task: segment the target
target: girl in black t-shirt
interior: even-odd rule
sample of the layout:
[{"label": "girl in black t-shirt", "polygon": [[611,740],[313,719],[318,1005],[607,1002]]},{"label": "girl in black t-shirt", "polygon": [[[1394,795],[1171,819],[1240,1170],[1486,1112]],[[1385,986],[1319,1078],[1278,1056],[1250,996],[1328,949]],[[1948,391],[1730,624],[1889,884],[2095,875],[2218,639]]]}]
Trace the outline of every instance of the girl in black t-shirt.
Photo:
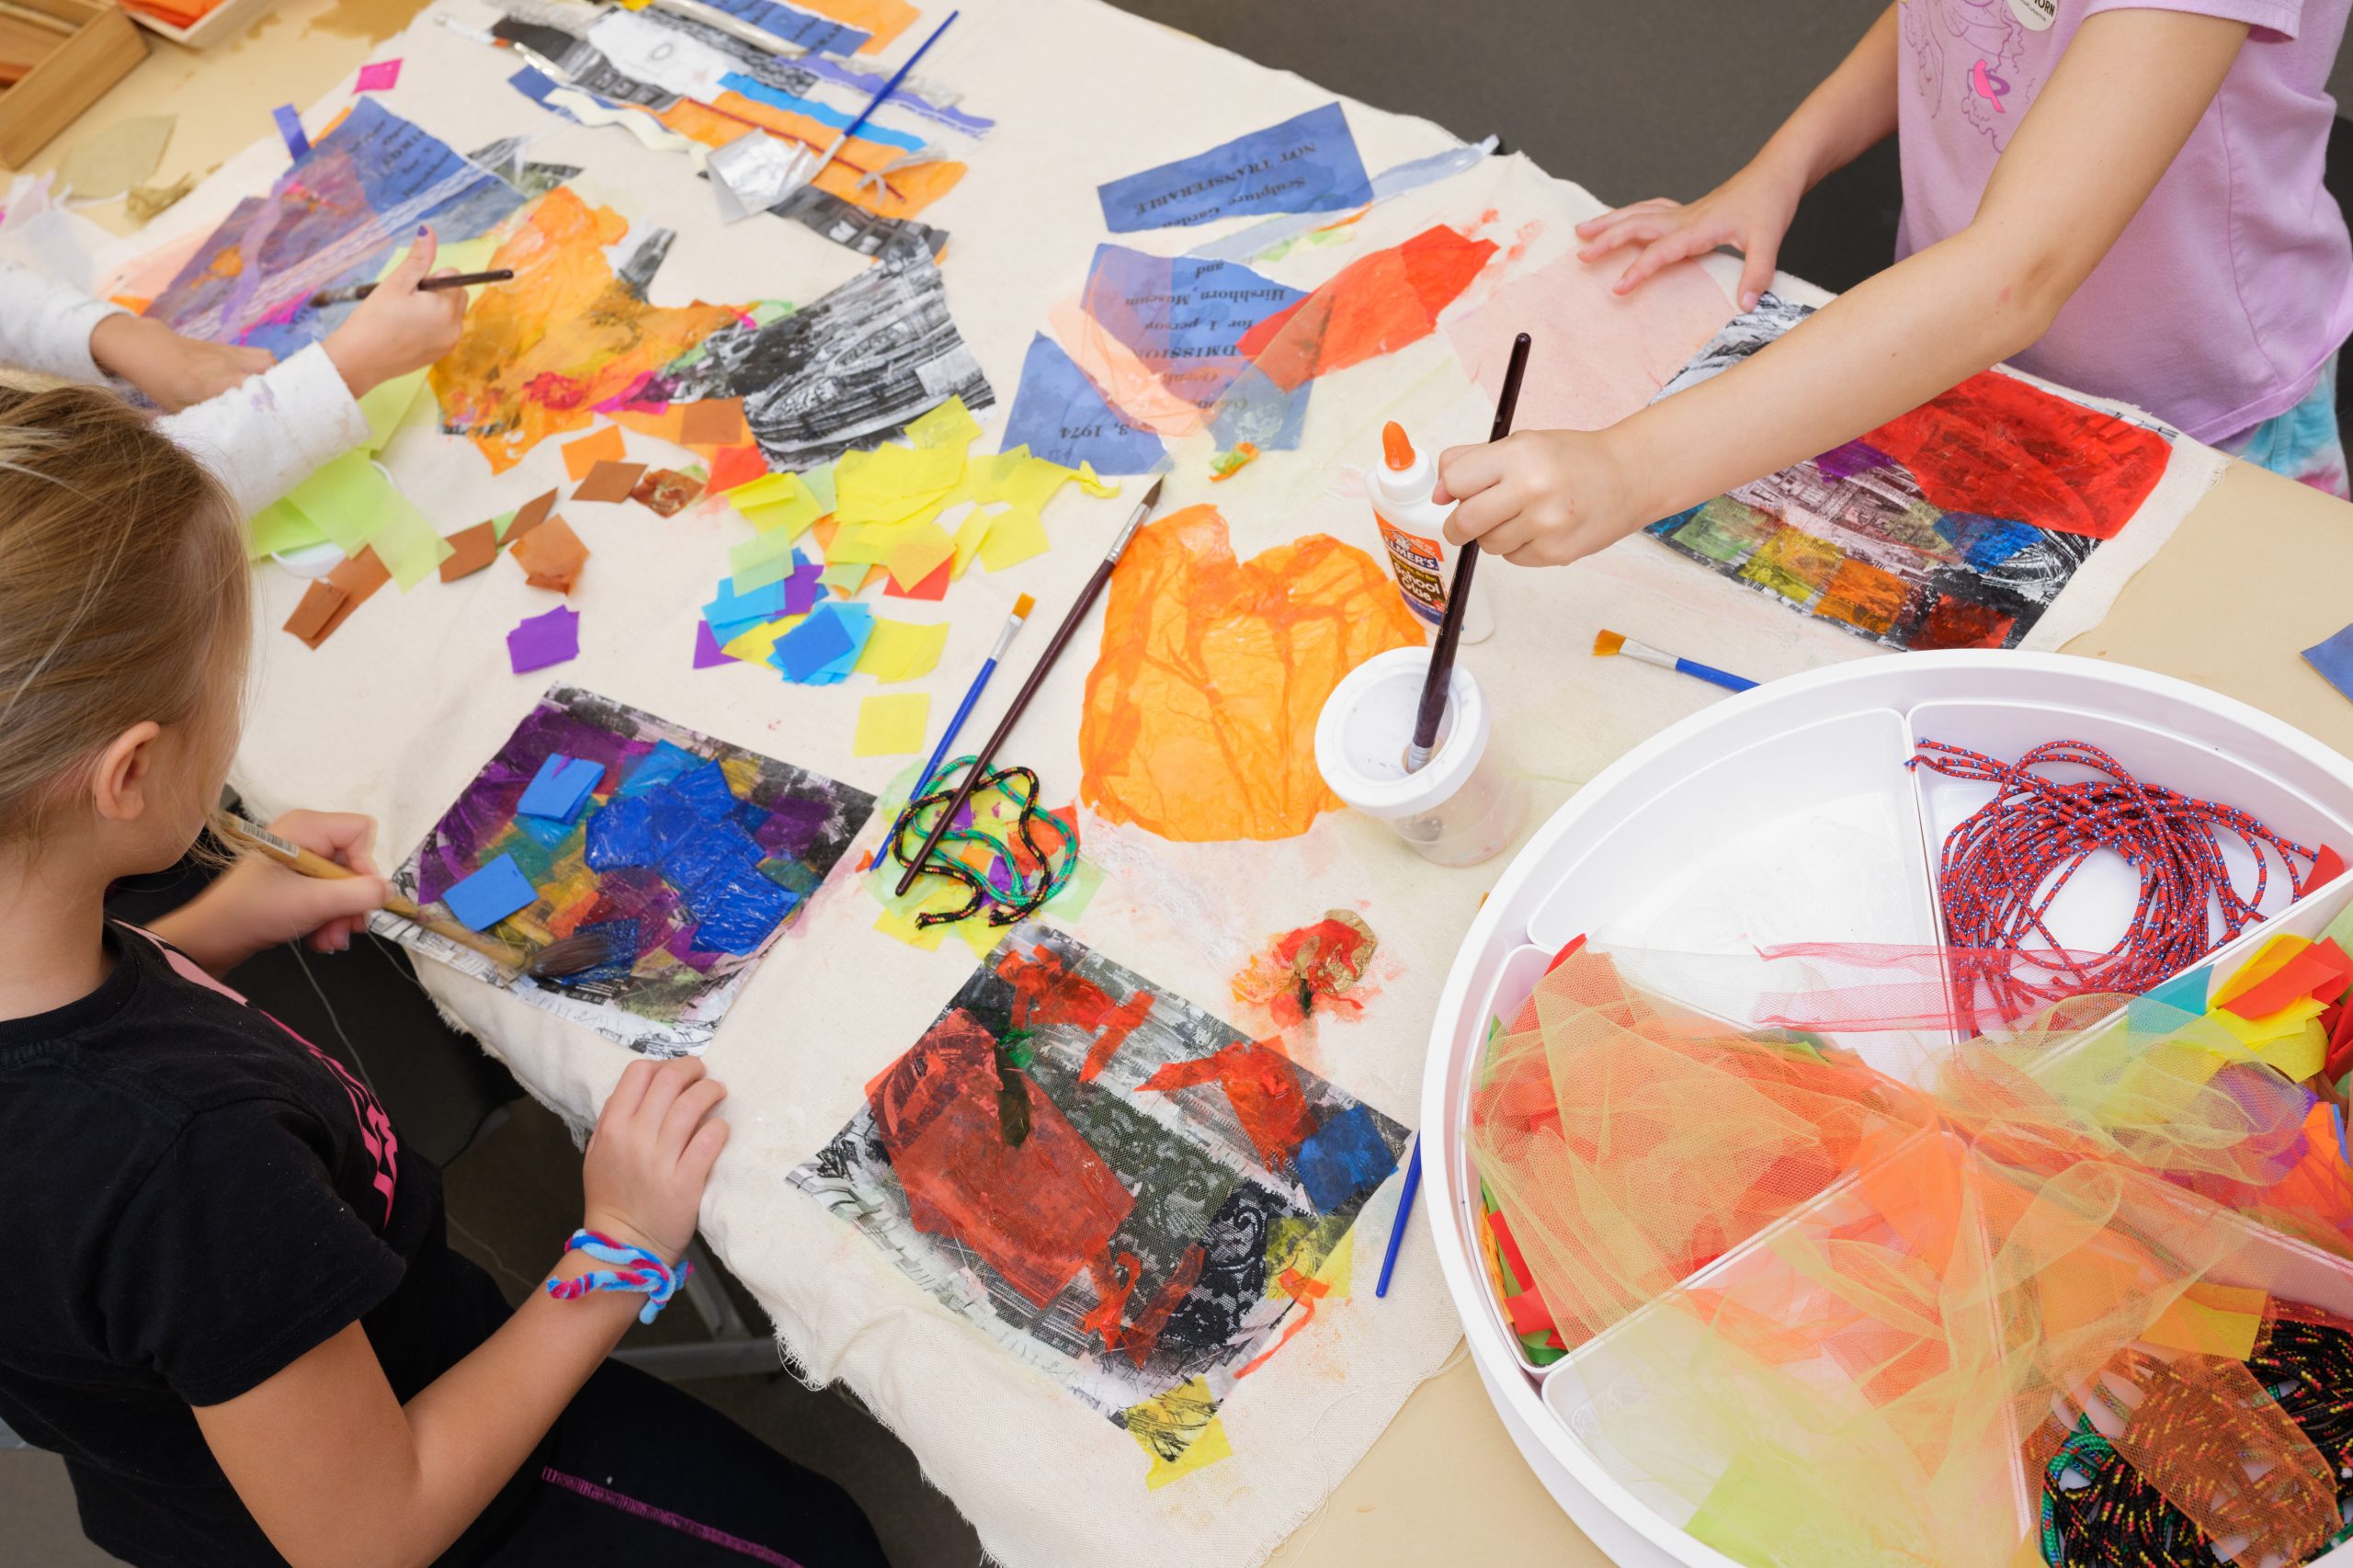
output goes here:
[{"label": "girl in black t-shirt", "polygon": [[240,528],[224,496],[198,463],[103,391],[0,384],[0,1246],[11,1280],[0,1296],[0,1422],[66,1459],[88,1535],[125,1561],[162,1566],[596,1563],[866,1565],[883,1561],[869,1524],[839,1487],[800,1470],[688,1397],[606,1358],[634,1315],[665,1298],[727,1128],[715,1113],[724,1091],[695,1061],[631,1063],[606,1105],[585,1157],[585,1232],[598,1252],[568,1251],[551,1280],[511,1314],[486,1276],[446,1247],[438,1172],[411,1153],[364,1085],[214,978],[264,947],[297,938],[341,948],[381,897],[365,818],[294,812],[276,831],[361,873],[349,881],[309,881],[264,862],[241,862],[149,933],[107,922],[101,901],[110,882],[176,863],[205,825],[234,747],[251,606]]}]

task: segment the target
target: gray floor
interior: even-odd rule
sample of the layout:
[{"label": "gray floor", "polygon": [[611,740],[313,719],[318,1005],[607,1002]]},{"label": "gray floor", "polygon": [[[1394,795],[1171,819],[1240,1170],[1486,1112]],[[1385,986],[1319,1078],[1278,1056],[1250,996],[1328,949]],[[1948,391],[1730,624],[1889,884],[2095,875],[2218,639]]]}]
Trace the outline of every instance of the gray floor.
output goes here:
[{"label": "gray floor", "polygon": [[[1495,132],[1552,171],[1579,179],[1607,200],[1697,196],[1738,165],[1870,22],[1883,0],[1134,0],[1127,7],[1381,108],[1425,116],[1468,138]],[[923,1482],[913,1456],[844,1393],[813,1393],[784,1374],[699,1382],[692,1389],[786,1453],[841,1479],[869,1511],[899,1568],[962,1568],[980,1560],[976,1540],[950,1505]],[[518,1292],[529,1288],[578,1213],[577,1158],[558,1121],[527,1101],[448,1170],[453,1241]],[[1784,258],[1792,269],[1840,288],[1883,262],[1893,223],[1892,165],[1883,154],[1811,199]],[[81,1540],[60,1462],[41,1453],[0,1451],[0,1568],[75,1568],[109,1562]],[[695,1335],[690,1313],[673,1308],[648,1338]],[[972,100],[986,108],[992,94],[976,82]]]}]

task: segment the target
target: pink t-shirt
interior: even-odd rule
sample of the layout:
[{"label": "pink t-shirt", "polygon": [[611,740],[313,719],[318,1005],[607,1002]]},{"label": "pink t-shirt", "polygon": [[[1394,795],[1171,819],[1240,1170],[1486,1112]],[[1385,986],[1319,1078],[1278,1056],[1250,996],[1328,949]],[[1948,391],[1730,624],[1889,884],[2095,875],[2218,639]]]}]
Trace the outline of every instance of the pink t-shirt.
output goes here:
[{"label": "pink t-shirt", "polygon": [[1898,102],[1904,203],[1898,257],[1955,234],[1970,223],[1997,159],[2085,17],[2104,10],[2159,7],[2248,22],[2250,38],[2186,145],[2116,244],[2059,314],[2050,333],[2012,363],[2065,386],[2136,403],[2202,440],[2231,437],[2296,404],[2353,328],[2353,239],[2321,176],[2336,105],[2325,88],[2352,0],[1901,0]]}]

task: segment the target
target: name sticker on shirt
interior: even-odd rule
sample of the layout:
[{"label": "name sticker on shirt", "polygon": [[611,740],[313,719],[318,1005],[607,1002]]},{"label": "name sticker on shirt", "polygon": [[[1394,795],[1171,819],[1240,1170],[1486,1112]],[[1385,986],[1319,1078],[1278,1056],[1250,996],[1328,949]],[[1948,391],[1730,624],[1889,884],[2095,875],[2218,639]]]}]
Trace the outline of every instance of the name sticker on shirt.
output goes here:
[{"label": "name sticker on shirt", "polygon": [[2018,22],[2033,31],[2048,30],[2055,24],[2060,0],[2008,0],[2009,8]]}]

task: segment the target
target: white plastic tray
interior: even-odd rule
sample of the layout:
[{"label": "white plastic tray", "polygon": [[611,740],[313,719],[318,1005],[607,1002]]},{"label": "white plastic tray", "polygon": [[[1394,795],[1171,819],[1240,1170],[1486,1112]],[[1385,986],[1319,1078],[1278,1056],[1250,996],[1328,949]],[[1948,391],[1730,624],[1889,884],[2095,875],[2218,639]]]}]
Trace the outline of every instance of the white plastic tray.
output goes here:
[{"label": "white plastic tray", "polygon": [[[1434,1020],[1422,1124],[1439,1132],[1426,1170],[1428,1221],[1482,1380],[1523,1454],[1562,1506],[1614,1561],[1630,1568],[1731,1562],[1612,1477],[1575,1429],[1583,1392],[1608,1363],[1608,1332],[1542,1371],[1529,1366],[1491,1294],[1477,1251],[1478,1187],[1466,1133],[1469,1099],[1492,1017],[1511,1020],[1558,948],[1580,933],[1614,946],[1736,956],[1776,942],[1821,940],[1930,944],[1942,940],[1932,869],[1946,832],[1989,795],[1987,788],[1904,767],[1924,737],[2012,759],[2031,744],[2065,737],[2102,747],[2142,780],[2244,807],[2286,838],[2353,853],[2353,761],[2250,707],[2176,680],[2113,664],[2056,655],[1963,652],[1897,655],[1785,679],[1724,701],[1666,730],[1605,769],[1538,831],[1491,893],[1460,950]],[[2085,870],[2052,909],[2055,933],[2066,946],[2104,950],[2124,926],[2136,888],[2121,866]],[[2353,878],[2341,878],[2297,904],[2275,864],[2259,924],[2206,960],[2222,973],[2278,931],[2313,936],[2353,895]],[[2311,1285],[2305,1300],[2339,1312],[2353,1304],[2353,1274],[2319,1252],[2249,1226],[2248,1253]],[[1916,1064],[1877,1036],[1847,1040],[1882,1070],[1908,1077]],[[1676,1001],[1724,1015],[1726,1000],[1685,993]],[[2353,1546],[2316,1561],[2353,1568]],[[1737,1266],[1740,1248],[1710,1267]]]}]

